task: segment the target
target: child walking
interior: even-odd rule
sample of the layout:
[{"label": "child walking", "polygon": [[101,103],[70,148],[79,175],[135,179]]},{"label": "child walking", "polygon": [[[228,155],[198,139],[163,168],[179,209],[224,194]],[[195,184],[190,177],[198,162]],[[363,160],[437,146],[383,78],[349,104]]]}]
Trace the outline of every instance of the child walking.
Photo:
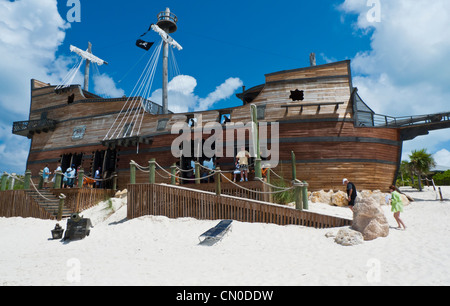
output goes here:
[{"label": "child walking", "polygon": [[402,225],[405,230],[407,228],[406,227],[402,220],[400,218],[400,212],[403,212],[403,203],[401,199],[400,195],[398,191],[396,191],[396,187],[392,184],[389,189],[390,189],[391,197],[391,211],[394,212],[394,217],[398,224],[398,227],[400,230]]}]

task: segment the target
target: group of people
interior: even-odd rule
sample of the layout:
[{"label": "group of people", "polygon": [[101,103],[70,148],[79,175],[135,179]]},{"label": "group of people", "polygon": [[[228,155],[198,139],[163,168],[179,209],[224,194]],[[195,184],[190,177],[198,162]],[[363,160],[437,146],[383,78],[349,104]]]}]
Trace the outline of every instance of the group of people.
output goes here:
[{"label": "group of people", "polygon": [[[72,188],[75,182],[75,180],[77,176],[77,170],[74,163],[73,165],[69,166],[63,174],[63,188]],[[43,186],[44,188],[48,188],[48,183],[50,182],[50,178],[51,172],[49,169],[49,167],[47,163],[45,167],[44,166],[42,177],[43,175]],[[54,183],[56,178],[56,172],[62,172],[62,169],[60,164],[59,163],[56,169],[55,169],[53,178],[51,180],[52,183]]]},{"label": "group of people", "polygon": [[[63,174],[62,187],[65,188],[73,188],[77,177],[78,170],[74,164],[70,165]],[[61,164],[58,165],[54,172],[53,178],[50,181],[50,175],[53,173],[49,170],[49,166],[48,164],[44,167],[42,176],[43,178],[43,187],[48,188],[48,183],[54,183],[56,178],[56,172],[62,172]],[[94,177],[95,181],[95,188],[101,188],[101,180],[102,174],[101,167],[97,167],[99,168],[95,171]]]},{"label": "group of people", "polygon": [[[391,212],[393,212],[394,217],[398,224],[398,228],[401,229],[401,228],[406,229],[406,227],[403,221],[400,217],[400,213],[403,212],[403,203],[400,194],[395,186],[391,185],[389,188],[391,196],[388,202],[391,206]],[[348,179],[344,178],[343,183],[346,187],[348,204],[349,208],[353,211],[353,209],[357,195],[357,191],[354,183],[350,182]]]}]

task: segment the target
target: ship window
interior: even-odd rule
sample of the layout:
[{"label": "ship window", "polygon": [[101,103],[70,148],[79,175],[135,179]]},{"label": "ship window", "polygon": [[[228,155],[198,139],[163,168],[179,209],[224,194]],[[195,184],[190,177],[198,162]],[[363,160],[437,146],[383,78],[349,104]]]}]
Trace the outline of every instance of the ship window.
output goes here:
[{"label": "ship window", "polygon": [[266,105],[257,105],[257,118],[258,120],[262,120],[265,119],[265,113]]},{"label": "ship window", "polygon": [[219,120],[220,124],[226,124],[227,122],[231,122],[231,113],[228,112],[224,113],[226,112],[222,113],[222,111],[219,115]]},{"label": "ship window", "polygon": [[301,90],[296,89],[295,91],[290,91],[291,93],[292,94],[288,97],[292,99],[292,101],[303,101],[304,99],[304,92],[305,91]]},{"label": "ship window", "polygon": [[157,125],[157,131],[161,131],[165,130],[167,123],[170,120],[167,118],[163,118],[165,119],[159,119]]},{"label": "ship window", "polygon": [[78,140],[83,139],[85,133],[86,127],[85,125],[81,126],[74,127],[72,136],[72,140]]},{"label": "ship window", "polygon": [[74,102],[74,99],[75,95],[73,94],[69,96],[68,97],[68,104],[70,104]]}]

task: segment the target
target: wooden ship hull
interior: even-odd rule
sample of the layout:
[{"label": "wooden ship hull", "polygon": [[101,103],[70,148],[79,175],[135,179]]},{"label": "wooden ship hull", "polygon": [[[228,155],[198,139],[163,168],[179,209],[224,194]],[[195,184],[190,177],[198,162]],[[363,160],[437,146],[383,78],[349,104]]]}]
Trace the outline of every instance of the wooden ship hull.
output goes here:
[{"label": "wooden ship hull", "polygon": [[[358,189],[385,190],[394,182],[400,164],[403,141],[425,134],[430,130],[450,127],[448,113],[400,119],[376,114],[362,101],[352,83],[350,60],[267,74],[265,84],[248,89],[237,95],[243,102],[242,106],[224,109],[190,113],[162,114],[158,105],[152,104],[154,110],[144,114],[139,135],[133,136],[123,132],[120,138],[104,139],[108,132],[120,118],[122,109],[129,98],[105,99],[83,90],[77,84],[61,90],[55,90],[55,86],[35,80],[31,80],[31,100],[29,120],[14,123],[13,133],[31,138],[31,145],[26,167],[31,171],[34,179],[47,163],[52,172],[60,162],[64,171],[71,164],[82,167],[90,177],[98,167],[102,167],[105,177],[115,172],[118,176],[118,188],[123,190],[130,181],[130,160],[146,167],[150,158],[155,158],[157,163],[169,171],[171,165],[176,162],[181,167],[189,166],[190,159],[176,158],[171,152],[172,143],[180,136],[171,132],[174,124],[178,122],[187,122],[191,117],[201,118],[201,125],[191,130],[200,128],[210,122],[219,122],[224,114],[230,115],[231,123],[251,121],[251,104],[258,106],[258,123],[267,122],[268,136],[277,137],[279,145],[279,160],[273,171],[287,179],[291,179],[291,151],[295,153],[297,178],[309,183],[309,190],[343,190],[342,181],[344,177],[354,182]],[[223,170],[234,170],[234,156],[214,157],[214,162]],[[233,133],[234,139],[227,139],[226,132],[222,133],[223,145],[233,146],[233,154],[240,150],[235,141],[242,130],[237,127]],[[136,171],[136,182],[148,182],[146,172]],[[159,171],[161,175],[155,176],[158,182],[169,182],[164,171]],[[279,135],[271,136],[271,130],[277,124]],[[205,140],[212,135],[203,132],[201,137]],[[268,139],[269,145],[276,139]],[[303,95],[295,97],[301,91]]]}]

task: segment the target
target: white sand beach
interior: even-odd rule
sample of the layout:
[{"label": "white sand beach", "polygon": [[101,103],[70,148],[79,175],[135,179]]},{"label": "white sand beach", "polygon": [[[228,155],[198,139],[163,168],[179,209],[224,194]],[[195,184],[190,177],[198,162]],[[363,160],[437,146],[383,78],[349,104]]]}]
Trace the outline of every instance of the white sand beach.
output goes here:
[{"label": "white sand beach", "polygon": [[[248,286],[275,285],[450,285],[450,187],[441,187],[445,201],[441,201],[431,187],[426,187],[422,193],[410,188],[401,189],[416,200],[407,206],[401,216],[407,226],[407,230],[398,230],[389,206],[382,206],[391,227],[388,238],[379,238],[354,246],[341,246],[325,236],[329,231],[337,232],[339,228],[329,229],[317,229],[298,226],[281,226],[270,224],[233,222],[231,229],[221,241],[211,246],[199,245],[199,236],[219,221],[196,220],[191,218],[171,219],[159,216],[148,216],[126,221],[126,202],[116,198],[112,199],[114,211],[107,208],[106,201],[80,214],[91,219],[94,226],[89,236],[82,240],[66,242],[51,239],[51,231],[57,222],[30,218],[0,218],[0,285],[68,285],[203,285],[207,286],[226,285]],[[335,215],[353,217],[349,208],[335,207],[320,203],[310,203],[310,210]],[[61,220],[60,224],[65,229],[67,220]]]}]

